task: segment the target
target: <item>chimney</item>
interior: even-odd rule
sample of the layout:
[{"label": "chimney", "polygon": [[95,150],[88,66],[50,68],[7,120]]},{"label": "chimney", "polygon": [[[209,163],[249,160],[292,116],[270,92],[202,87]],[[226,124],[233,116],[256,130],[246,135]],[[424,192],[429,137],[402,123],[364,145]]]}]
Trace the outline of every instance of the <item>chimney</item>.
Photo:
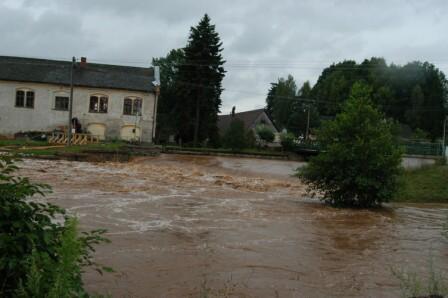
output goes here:
[{"label": "chimney", "polygon": [[87,65],[87,58],[85,57],[81,57],[81,61],[80,64],[81,68],[85,68]]},{"label": "chimney", "polygon": [[233,119],[235,115],[235,111],[236,107],[234,106],[233,106],[231,114],[231,115]]}]

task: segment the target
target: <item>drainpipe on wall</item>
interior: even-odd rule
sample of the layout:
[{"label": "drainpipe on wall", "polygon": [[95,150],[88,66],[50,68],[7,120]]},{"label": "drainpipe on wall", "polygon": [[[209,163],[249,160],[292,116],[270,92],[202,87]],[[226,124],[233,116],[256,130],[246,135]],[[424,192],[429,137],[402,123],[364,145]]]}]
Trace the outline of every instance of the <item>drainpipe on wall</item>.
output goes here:
[{"label": "drainpipe on wall", "polygon": [[155,140],[156,124],[157,108],[158,98],[160,94],[160,70],[159,66],[154,66],[154,75],[155,79],[152,83],[154,87],[154,91],[155,97],[153,108],[152,123],[152,142],[154,143]]}]

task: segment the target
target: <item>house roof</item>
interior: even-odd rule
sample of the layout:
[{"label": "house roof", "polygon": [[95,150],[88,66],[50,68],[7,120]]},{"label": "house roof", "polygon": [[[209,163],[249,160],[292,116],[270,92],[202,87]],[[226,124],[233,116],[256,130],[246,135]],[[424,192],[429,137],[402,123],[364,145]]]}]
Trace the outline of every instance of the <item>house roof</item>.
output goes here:
[{"label": "house roof", "polygon": [[231,114],[223,115],[219,115],[218,120],[218,128],[221,133],[225,132],[228,128],[230,125],[233,119],[238,119],[242,121],[244,123],[245,129],[250,129],[255,123],[257,119],[259,119],[260,115],[264,113],[269,118],[264,109],[256,109],[258,110],[254,110],[243,112],[237,113],[233,116],[233,118]]},{"label": "house roof", "polygon": [[[81,67],[80,62],[75,65],[74,78],[74,85],[81,87],[106,88],[148,92],[153,91],[154,72],[153,68],[147,68],[90,63]],[[71,61],[63,61],[5,56],[0,56],[0,80],[40,83],[70,85],[70,73]]]}]

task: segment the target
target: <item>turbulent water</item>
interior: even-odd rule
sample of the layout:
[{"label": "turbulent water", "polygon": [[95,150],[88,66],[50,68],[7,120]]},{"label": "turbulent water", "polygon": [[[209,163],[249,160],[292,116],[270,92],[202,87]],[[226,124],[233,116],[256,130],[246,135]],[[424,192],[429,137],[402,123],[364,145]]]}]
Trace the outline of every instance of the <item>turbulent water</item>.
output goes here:
[{"label": "turbulent water", "polygon": [[448,212],[448,205],[392,205],[378,211],[339,210],[325,206],[306,197],[305,187],[290,174],[302,163],[248,159],[163,155],[155,158],[141,158],[128,163],[85,163],[58,161],[24,160],[21,173],[37,181],[50,184],[54,191],[48,198],[50,202],[59,204],[78,216],[83,229],[107,228],[112,243],[98,248],[95,259],[100,263],[114,268],[116,272],[102,276],[88,271],[84,277],[87,288],[91,291],[118,297],[226,297],[396,297],[400,294],[399,283],[392,273],[392,269],[406,269],[424,275],[428,272],[431,257],[436,269],[448,270],[448,245],[440,234]]}]

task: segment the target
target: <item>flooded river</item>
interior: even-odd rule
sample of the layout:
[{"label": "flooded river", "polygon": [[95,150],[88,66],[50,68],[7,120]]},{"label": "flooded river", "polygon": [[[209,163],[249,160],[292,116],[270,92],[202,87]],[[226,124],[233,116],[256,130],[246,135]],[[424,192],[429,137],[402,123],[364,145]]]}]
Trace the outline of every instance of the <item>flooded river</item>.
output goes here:
[{"label": "flooded river", "polygon": [[87,272],[84,277],[87,288],[91,291],[118,297],[397,297],[400,293],[397,279],[391,274],[391,268],[404,268],[424,274],[428,270],[430,255],[434,258],[435,268],[447,270],[448,266],[448,245],[441,235],[441,228],[448,213],[448,205],[391,205],[376,211],[340,210],[328,207],[307,198],[305,188],[297,178],[291,177],[293,170],[303,164],[295,162],[229,158],[163,155],[155,158],[140,158],[128,163],[84,163],[60,161],[24,160],[21,172],[36,181],[44,182],[53,186],[54,193],[48,196],[48,201],[62,206],[78,216],[83,229],[106,228],[112,243],[99,247],[95,256],[98,262],[114,268],[117,272],[101,276],[93,272]]}]

